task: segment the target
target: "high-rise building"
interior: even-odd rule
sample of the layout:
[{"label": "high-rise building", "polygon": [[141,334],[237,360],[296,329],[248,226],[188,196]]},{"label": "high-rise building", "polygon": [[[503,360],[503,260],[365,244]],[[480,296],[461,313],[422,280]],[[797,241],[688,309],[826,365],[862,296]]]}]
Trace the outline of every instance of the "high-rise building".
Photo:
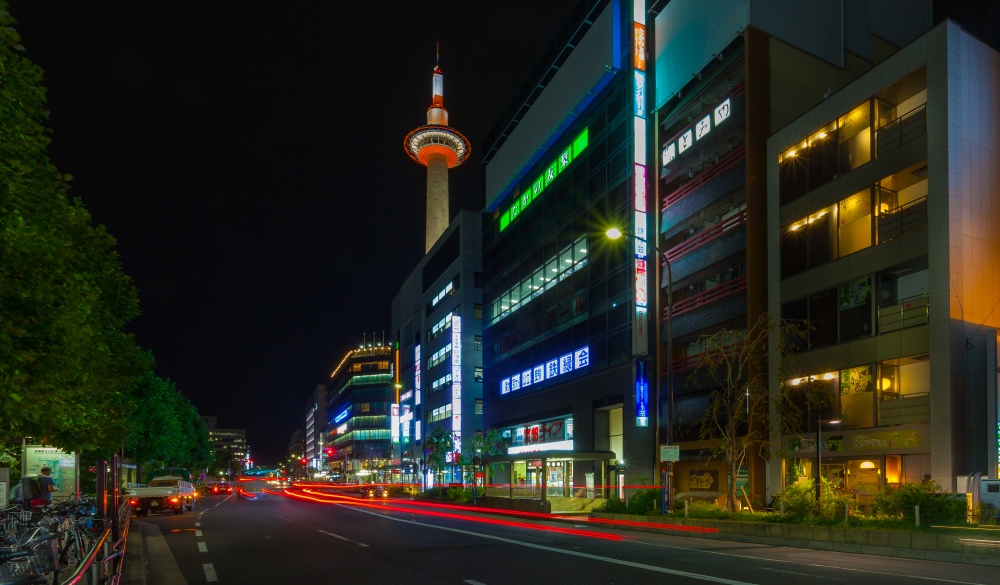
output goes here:
[{"label": "high-rise building", "polygon": [[404,149],[413,160],[427,168],[425,253],[429,251],[450,223],[449,204],[448,170],[462,164],[470,154],[470,147],[467,139],[461,133],[448,126],[448,113],[444,105],[444,77],[438,63],[433,70],[432,85],[432,101],[427,113],[427,124],[416,129],[409,133],[404,140]]},{"label": "high-rise building", "polygon": [[366,483],[384,480],[385,467],[389,465],[392,455],[390,428],[390,412],[394,397],[394,370],[392,349],[384,343],[366,341],[362,346],[348,351],[333,371],[325,388],[326,412],[326,439],[324,443],[333,447],[335,453],[328,462],[330,477],[335,480]]},{"label": "high-rise building", "polygon": [[[478,214],[463,209],[406,279],[393,301],[391,322],[397,345],[400,429],[393,434],[400,481],[427,484],[439,480],[448,483],[465,481],[461,470],[457,465],[463,439],[482,431],[482,323],[481,220]],[[452,435],[456,448],[445,456],[442,476],[435,476],[427,462],[426,439],[437,427]]]},{"label": "high-rise building", "polygon": [[218,462],[221,458],[225,458],[233,474],[249,466],[250,451],[247,443],[245,429],[229,428],[218,428],[218,418],[214,416],[200,416],[207,429],[211,446]]},{"label": "high-rise building", "polygon": [[786,456],[771,463],[772,486],[779,487],[817,475],[817,436],[821,436],[821,472],[836,492],[853,496],[858,505],[867,505],[881,488],[933,480],[947,491],[966,491],[964,477],[978,472],[997,477],[998,429],[997,331],[1000,326],[1000,166],[998,104],[1000,100],[1000,55],[948,20],[906,46],[889,52],[871,70],[781,126],[767,143],[766,156],[769,284],[768,309],[784,319],[810,323],[781,379],[777,367],[772,367],[771,396],[789,387],[801,401],[807,386],[828,399],[818,408],[803,404],[803,429],[780,438]]}]

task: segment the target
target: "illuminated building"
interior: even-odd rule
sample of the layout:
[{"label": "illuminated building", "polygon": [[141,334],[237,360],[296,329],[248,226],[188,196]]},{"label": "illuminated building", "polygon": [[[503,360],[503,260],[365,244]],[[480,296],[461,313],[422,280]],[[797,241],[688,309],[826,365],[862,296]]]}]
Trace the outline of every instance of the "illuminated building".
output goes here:
[{"label": "illuminated building", "polygon": [[[456,463],[462,450],[462,439],[482,431],[482,316],[481,221],[479,214],[468,210],[461,210],[439,239],[408,276],[393,300],[391,321],[397,347],[400,421],[394,460],[400,481],[428,485],[438,481],[446,483],[462,483],[464,478]],[[426,462],[426,439],[439,427],[452,435],[456,450],[447,454],[442,475],[436,477]]]},{"label": "illuminated building", "polygon": [[[830,398],[828,406],[809,412],[809,419],[842,419],[838,428],[823,427],[822,474],[861,505],[887,485],[935,480],[946,491],[966,491],[964,476],[978,472],[997,477],[997,331],[1000,321],[1000,184],[994,177],[1000,167],[998,114],[1000,54],[947,20],[913,42],[883,57],[872,69],[807,111],[784,122],[766,144],[769,285],[768,308],[785,319],[807,320],[813,327],[800,342],[785,381],[772,376],[771,395],[777,396],[782,381],[794,390],[808,386],[822,390]],[[772,486],[815,475],[816,440],[784,435],[781,442],[791,455],[772,463]]]},{"label": "illuminated building", "polygon": [[310,468],[319,471],[325,471],[325,458],[323,452],[325,419],[326,421],[326,386],[321,384],[316,386],[308,399],[305,418],[305,447],[304,454]]},{"label": "illuminated building", "polygon": [[501,432],[509,444],[504,467],[491,482],[512,485],[511,495],[538,498],[542,509],[558,510],[575,495],[590,500],[610,494],[601,487],[613,483],[620,486],[653,476],[653,438],[649,420],[650,336],[647,313],[646,249],[639,241],[608,241],[602,233],[612,225],[644,238],[647,228],[644,169],[646,164],[645,110],[634,97],[645,92],[645,63],[634,64],[631,38],[635,13],[630,0],[583,1],[523,86],[531,90],[520,93],[484,143],[485,207],[483,226],[484,424]]},{"label": "illuminated building", "polygon": [[445,230],[450,221],[449,206],[448,170],[462,164],[470,153],[469,143],[463,135],[448,126],[448,113],[444,106],[444,86],[443,73],[437,64],[433,70],[432,102],[427,112],[427,124],[416,129],[409,133],[404,140],[404,149],[413,160],[427,168],[426,219],[425,252],[429,252],[434,244]]},{"label": "illuminated building", "polygon": [[[706,498],[722,496],[730,479],[723,460],[705,461],[702,455],[701,422],[714,387],[706,377],[693,373],[704,352],[702,337],[724,329],[744,331],[770,308],[768,298],[778,266],[769,259],[767,178],[771,168],[764,155],[769,136],[928,30],[931,22],[931,2],[862,2],[860,13],[839,2],[785,3],[733,0],[709,3],[692,0],[673,0],[658,7],[649,37],[654,39],[652,98],[654,172],[650,185],[658,202],[657,241],[672,267],[672,299],[667,299],[665,280],[661,279],[661,318],[665,318],[667,304],[672,304],[670,352],[663,336],[661,373],[671,372],[673,395],[673,441],[681,447],[681,460],[673,468],[677,495]],[[781,483],[769,482],[764,457],[752,457],[735,481],[764,502],[781,489]],[[709,488],[689,481],[708,472],[717,478]],[[663,415],[670,416],[668,396],[663,390]],[[704,35],[691,35],[694,30],[710,31]],[[814,431],[815,421],[803,431]]]},{"label": "illuminated building", "polygon": [[331,478],[349,482],[369,483],[384,480],[385,468],[391,462],[390,420],[391,406],[394,399],[393,381],[394,377],[393,352],[386,343],[366,340],[360,347],[348,351],[332,372],[325,387],[326,417],[324,446],[332,447],[333,453],[327,462]]},{"label": "illuminated building", "polygon": [[249,448],[247,444],[245,429],[227,428],[218,428],[218,418],[214,416],[201,416],[202,421],[205,425],[209,436],[209,441],[216,456],[223,455],[231,458],[232,469],[234,473],[246,468],[249,457]]}]

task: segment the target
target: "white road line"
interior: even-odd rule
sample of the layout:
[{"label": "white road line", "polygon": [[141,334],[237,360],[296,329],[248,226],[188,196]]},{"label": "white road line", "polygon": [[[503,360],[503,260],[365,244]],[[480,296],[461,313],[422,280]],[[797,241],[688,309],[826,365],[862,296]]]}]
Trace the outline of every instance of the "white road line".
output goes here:
[{"label": "white road line", "polygon": [[216,582],[219,580],[216,572],[212,563],[203,564],[203,569],[205,573],[207,582]]},{"label": "white road line", "polygon": [[203,552],[201,553],[207,552],[207,546],[205,542],[197,542],[198,546],[199,552]]},{"label": "white road line", "polygon": [[221,504],[222,503],[219,503],[215,504],[215,507],[219,507]]},{"label": "white road line", "polygon": [[469,585],[485,585],[485,584],[475,580],[469,579],[463,582]]},{"label": "white road line", "polygon": [[354,541],[343,536],[325,531],[319,530],[318,532],[349,542],[351,542],[365,548],[369,547],[369,545],[360,542]]},{"label": "white road line", "polygon": [[280,515],[275,515],[279,518],[288,522],[293,523],[294,523],[294,521],[284,517]]},{"label": "white road line", "polygon": [[196,522],[195,525],[196,527],[200,527],[201,525],[201,523],[200,522]]},{"label": "white road line", "polygon": [[342,507],[359,512],[372,515],[384,519],[469,535],[504,542],[510,544],[595,560],[656,572],[727,585],[751,585],[747,582],[739,581],[656,566],[569,550],[538,544],[522,542],[517,540],[460,529],[393,517],[377,512],[355,508],[346,505]]},{"label": "white road line", "polygon": [[792,564],[828,569],[836,569],[846,571],[860,572],[914,579],[919,579],[965,585],[985,585],[980,583],[954,580],[932,577],[880,571],[876,571],[869,569],[852,568],[839,565],[828,565],[816,563],[807,563],[799,561],[768,558],[717,551],[665,545],[635,540],[634,543],[671,549],[747,559],[768,562]]},{"label": "white road line", "polygon": [[196,537],[202,537],[202,532],[200,529],[196,529],[195,532]]}]

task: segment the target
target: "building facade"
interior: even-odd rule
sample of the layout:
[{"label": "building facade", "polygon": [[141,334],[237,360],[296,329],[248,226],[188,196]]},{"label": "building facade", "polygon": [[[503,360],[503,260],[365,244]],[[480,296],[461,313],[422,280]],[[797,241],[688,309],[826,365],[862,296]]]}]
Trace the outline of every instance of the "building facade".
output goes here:
[{"label": "building facade", "polygon": [[673,0],[663,6],[652,23],[654,43],[652,126],[656,174],[651,185],[658,203],[657,245],[671,266],[660,274],[661,390],[664,419],[669,419],[670,436],[660,436],[680,446],[680,460],[674,465],[674,487],[678,496],[722,500],[731,480],[745,487],[750,496],[766,502],[781,486],[768,481],[766,458],[755,455],[731,479],[722,458],[706,458],[703,451],[718,444],[703,438],[703,425],[716,384],[696,366],[703,362],[706,337],[725,329],[742,335],[765,314],[776,315],[767,301],[776,266],[768,254],[768,208],[766,144],[769,136],[931,28],[931,2],[813,2],[796,5],[765,0]]},{"label": "building facade", "polygon": [[211,446],[217,462],[225,460],[231,473],[235,474],[250,466],[250,451],[247,442],[245,429],[223,428],[218,428],[218,418],[214,416],[200,416],[207,429]]},{"label": "building facade", "polygon": [[787,456],[771,463],[772,485],[783,485],[816,475],[818,430],[822,441],[821,473],[835,491],[853,496],[859,505],[870,503],[874,494],[887,486],[933,480],[947,491],[966,490],[961,477],[978,472],[997,477],[997,332],[1000,316],[1000,196],[997,104],[1000,99],[1000,55],[948,20],[894,54],[775,133],[767,143],[769,310],[787,320],[811,324],[797,343],[797,352],[781,367],[773,354],[771,392],[776,402],[783,391],[798,399],[811,390],[828,399],[818,409],[800,404],[806,415],[800,431],[780,438]]},{"label": "building facade", "polygon": [[[647,317],[645,164],[646,148],[644,91],[645,59],[634,59],[633,36],[637,19],[645,21],[644,7],[625,1],[583,1],[524,87],[534,89],[515,100],[484,145],[486,173],[486,212],[483,223],[484,323],[484,413],[486,426],[500,431],[508,443],[507,463],[493,480],[542,500],[605,495],[602,486],[653,477],[654,436],[649,419],[650,336]],[[614,226],[634,236],[627,241],[610,241],[603,232]]]},{"label": "building facade", "polygon": [[395,378],[392,348],[381,342],[365,342],[362,347],[348,351],[332,373],[325,387],[326,415],[325,427],[326,439],[323,443],[332,447],[335,453],[326,461],[331,480],[350,483],[369,483],[381,480],[380,470],[390,464],[392,456],[390,432],[390,416],[395,390],[393,384]]},{"label": "building facade", "polygon": [[[396,343],[398,370],[398,431],[394,431],[392,440],[396,446],[395,474],[401,482],[433,486],[435,482],[462,483],[465,479],[458,464],[462,448],[462,439],[483,431],[482,377],[482,316],[481,221],[479,215],[467,210],[461,210],[408,277],[393,300],[391,321]],[[426,438],[434,433],[436,427],[452,435],[456,447],[445,456],[440,474],[429,464]]]},{"label": "building facade", "polygon": [[307,401],[305,417],[305,450],[304,455],[308,462],[308,467],[321,474],[326,474],[325,430],[326,418],[326,385],[317,385]]}]

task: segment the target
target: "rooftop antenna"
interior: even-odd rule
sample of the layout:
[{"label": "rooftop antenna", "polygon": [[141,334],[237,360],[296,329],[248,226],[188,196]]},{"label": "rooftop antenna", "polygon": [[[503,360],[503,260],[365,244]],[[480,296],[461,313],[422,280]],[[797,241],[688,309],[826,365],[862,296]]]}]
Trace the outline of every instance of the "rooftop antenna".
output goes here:
[{"label": "rooftop antenna", "polygon": [[440,68],[439,67],[440,57],[440,45],[439,41],[437,42],[436,43],[436,69]]}]

